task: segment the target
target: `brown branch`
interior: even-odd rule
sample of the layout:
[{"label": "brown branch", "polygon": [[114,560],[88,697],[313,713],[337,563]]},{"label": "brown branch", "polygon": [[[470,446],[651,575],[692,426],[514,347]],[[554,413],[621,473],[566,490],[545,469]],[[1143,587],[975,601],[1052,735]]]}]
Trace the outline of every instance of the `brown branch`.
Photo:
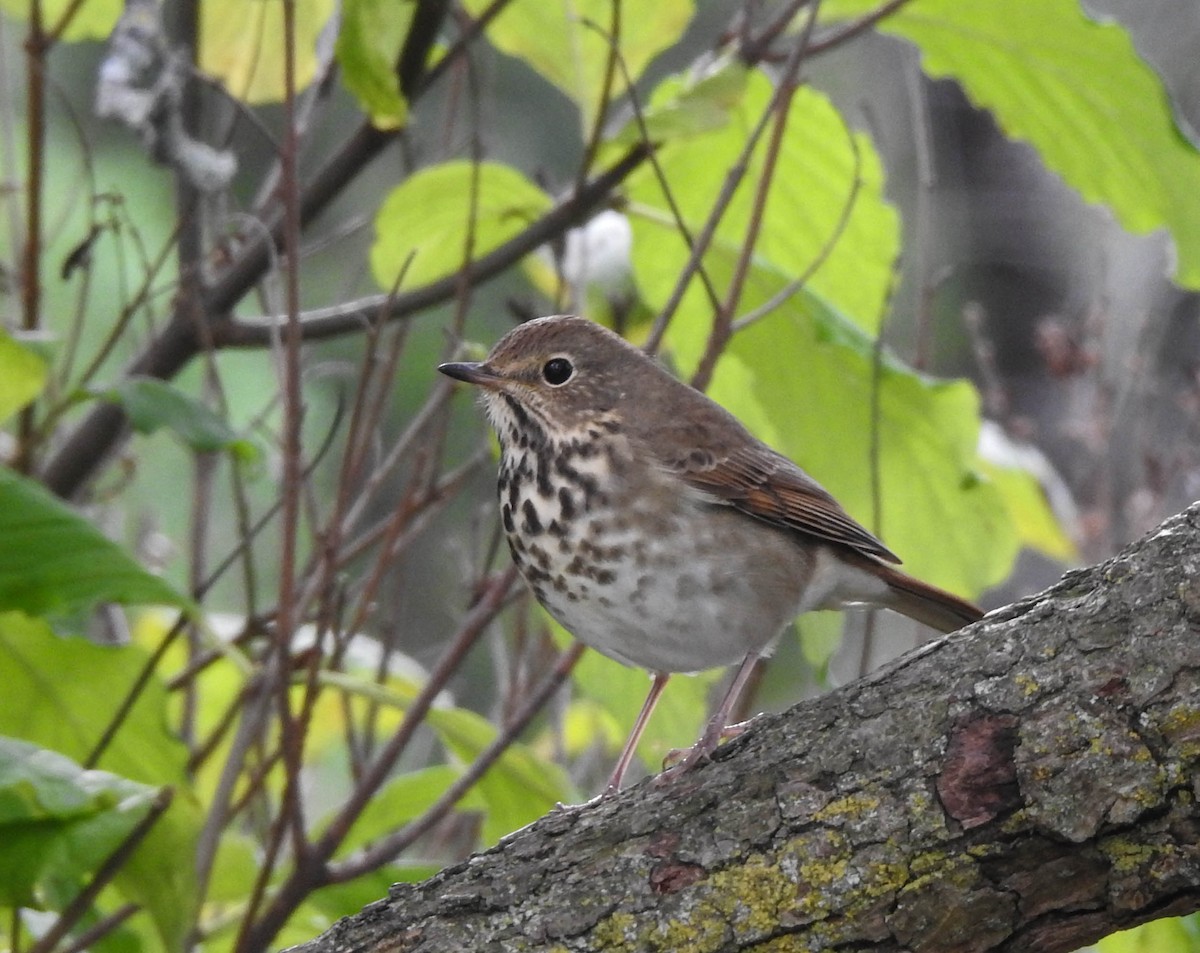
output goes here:
[{"label": "brown branch", "polygon": [[690,951],[853,948],[886,951],[1068,951],[1115,930],[1200,908],[1200,807],[1192,789],[1200,761],[1200,503],[1103,565],[1069,574],[1051,590],[989,615],[983,622],[922,647],[872,675],[778,716],[766,716],[695,772],[659,786],[650,781],[607,801],[556,811],[492,849],[421,884],[394,886],[389,895],[296,952],[515,949],[533,950],[686,949]]},{"label": "brown branch", "polygon": [[[523,257],[580,222],[649,155],[649,147],[639,145],[632,148],[617,162],[511,239],[470,263],[471,276],[476,287],[517,263]],[[389,297],[385,295],[370,296],[345,304],[311,311],[302,316],[302,333],[307,342],[363,331],[379,319],[382,310],[390,320],[400,319],[453,299],[460,289],[461,277],[456,273],[416,289]],[[213,330],[215,346],[222,348],[261,347],[271,341],[283,319],[277,315],[266,318],[226,322]]]}]

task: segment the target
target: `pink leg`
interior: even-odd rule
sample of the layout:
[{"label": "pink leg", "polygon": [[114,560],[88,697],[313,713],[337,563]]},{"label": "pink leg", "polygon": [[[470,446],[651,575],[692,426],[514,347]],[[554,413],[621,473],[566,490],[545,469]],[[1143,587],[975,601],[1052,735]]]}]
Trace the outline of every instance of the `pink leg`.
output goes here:
[{"label": "pink leg", "polygon": [[[754,669],[759,657],[758,653],[751,653],[743,660],[718,708],[708,722],[699,739],[685,757],[669,769],[669,776],[685,773],[710,755],[726,735],[728,719]],[[733,731],[734,736],[741,731]]]},{"label": "pink leg", "polygon": [[670,677],[669,673],[653,673],[652,685],[607,785],[605,792],[606,796],[616,793],[619,789],[624,775],[635,753],[637,745],[661,694]]}]

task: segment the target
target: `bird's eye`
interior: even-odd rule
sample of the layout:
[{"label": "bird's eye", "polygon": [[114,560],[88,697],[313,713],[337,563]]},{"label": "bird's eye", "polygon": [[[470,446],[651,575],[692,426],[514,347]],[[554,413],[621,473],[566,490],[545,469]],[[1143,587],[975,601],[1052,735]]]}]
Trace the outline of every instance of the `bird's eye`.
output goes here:
[{"label": "bird's eye", "polygon": [[542,368],[542,375],[545,381],[553,386],[559,386],[566,383],[573,374],[574,368],[570,360],[563,357],[556,357],[547,361]]}]

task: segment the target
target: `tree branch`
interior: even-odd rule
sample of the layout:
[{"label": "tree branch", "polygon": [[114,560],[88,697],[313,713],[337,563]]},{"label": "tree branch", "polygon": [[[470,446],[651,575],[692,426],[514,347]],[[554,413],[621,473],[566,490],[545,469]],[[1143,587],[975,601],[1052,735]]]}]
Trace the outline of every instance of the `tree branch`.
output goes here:
[{"label": "tree branch", "polygon": [[613,799],[555,812],[492,849],[421,884],[403,886],[296,951],[456,951],[465,949],[646,950],[852,949],[934,951],[1067,951],[1137,922],[1200,909],[1200,815],[1195,788],[1200,748],[1200,514],[1199,503],[1108,563],[1069,574],[1052,590],[998,611],[966,630],[925,645],[870,676],[780,715],[760,718],[752,730],[718,750],[712,763],[660,787],[647,782]]}]

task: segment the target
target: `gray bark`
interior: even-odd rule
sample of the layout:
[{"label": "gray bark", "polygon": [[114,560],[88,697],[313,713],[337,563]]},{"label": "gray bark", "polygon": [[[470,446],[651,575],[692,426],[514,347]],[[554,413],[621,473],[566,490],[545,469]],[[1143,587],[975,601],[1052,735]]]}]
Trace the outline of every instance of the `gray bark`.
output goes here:
[{"label": "gray bark", "polygon": [[485,852],[418,885],[396,885],[388,896],[296,950],[312,953],[355,951],[690,950],[1067,951],[1123,927],[1200,908],[1200,820],[1195,769],[1200,758],[1200,503],[1104,564],[1068,574],[1055,588],[990,614],[983,622],[920,648],[870,676],[778,716],[764,717],[697,771],[659,787],[647,782],[608,801],[555,812]]}]

